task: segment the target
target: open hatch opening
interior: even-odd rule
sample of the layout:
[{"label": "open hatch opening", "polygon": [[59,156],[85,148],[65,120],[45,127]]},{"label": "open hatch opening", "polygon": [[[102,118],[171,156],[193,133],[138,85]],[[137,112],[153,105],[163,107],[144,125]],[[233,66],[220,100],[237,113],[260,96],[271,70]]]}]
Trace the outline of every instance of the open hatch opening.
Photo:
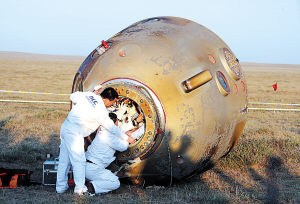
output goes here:
[{"label": "open hatch opening", "polygon": [[[156,142],[160,143],[161,139],[157,139],[164,136],[157,131],[163,128],[165,120],[161,104],[157,97],[150,88],[143,84],[134,80],[121,78],[123,79],[114,79],[101,84],[103,88],[110,87],[114,88],[119,93],[119,100],[111,108],[119,114],[120,126],[124,131],[131,131],[136,140],[134,144],[129,145],[129,147],[126,151],[116,153],[117,161],[124,162],[138,158],[144,159],[150,155],[149,152],[152,152]],[[119,111],[120,107],[124,109],[123,111]]]},{"label": "open hatch opening", "polygon": [[[144,159],[151,155],[159,145],[162,140],[165,123],[165,115],[161,103],[153,91],[145,85],[135,80],[121,78],[123,79],[112,79],[101,84],[102,88],[99,92],[108,87],[114,88],[119,94],[119,98],[112,106],[108,108],[108,111],[116,114],[118,118],[118,126],[125,132],[130,131],[135,140],[135,144],[130,144],[127,150],[123,152],[116,152],[116,160],[120,162],[126,162],[129,160],[133,160],[137,158]],[[96,134],[92,134],[88,137],[88,142],[85,138],[85,149],[89,143],[92,141]]]},{"label": "open hatch opening", "polygon": [[128,134],[133,138],[135,139],[135,143],[128,146],[130,147],[135,146],[138,142],[138,141],[145,133],[145,129],[146,123],[145,116],[141,108],[136,102],[131,99],[127,97],[119,97],[119,98],[115,103],[114,105],[108,108],[109,112],[115,113],[117,115],[118,119],[118,127],[120,127],[122,131]]}]

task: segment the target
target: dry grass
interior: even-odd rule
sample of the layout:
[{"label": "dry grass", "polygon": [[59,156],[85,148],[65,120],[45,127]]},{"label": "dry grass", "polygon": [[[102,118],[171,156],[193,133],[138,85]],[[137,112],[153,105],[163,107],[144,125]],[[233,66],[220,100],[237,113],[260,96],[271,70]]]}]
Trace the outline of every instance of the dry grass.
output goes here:
[{"label": "dry grass", "polygon": [[[232,153],[222,160],[211,170],[168,188],[153,186],[143,189],[125,184],[115,192],[93,198],[74,196],[70,191],[63,195],[56,195],[54,187],[38,185],[13,189],[0,189],[0,203],[87,203],[91,202],[100,203],[238,203],[242,202],[257,203],[300,203],[300,197],[300,112],[274,112],[250,111],[243,135]],[[41,104],[28,104],[6,103],[0,102],[0,167],[17,168],[26,168],[34,171],[31,179],[40,182],[42,174],[42,164],[45,159],[45,154],[50,152],[58,156],[59,132],[60,126],[68,113],[69,105]],[[19,54],[15,57],[10,57],[9,53],[0,53],[0,90],[19,90],[43,92],[64,93],[70,93],[74,75],[83,60],[82,58],[68,58],[48,56],[37,56]],[[300,66],[253,64],[248,63],[243,65],[247,83],[249,101],[296,103],[300,103]],[[13,99],[67,101],[68,96],[51,96],[20,94],[0,93],[0,99]],[[278,91],[274,92],[271,85],[278,82]]]}]

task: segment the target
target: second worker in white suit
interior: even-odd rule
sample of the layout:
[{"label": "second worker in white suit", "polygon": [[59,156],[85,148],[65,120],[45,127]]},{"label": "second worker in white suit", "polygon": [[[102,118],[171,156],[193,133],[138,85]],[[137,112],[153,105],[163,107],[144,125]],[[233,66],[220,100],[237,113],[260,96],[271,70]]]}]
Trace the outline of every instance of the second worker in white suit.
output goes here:
[{"label": "second worker in white suit", "polygon": [[[115,160],[115,151],[125,151],[128,147],[129,143],[134,143],[135,140],[124,133],[120,135],[115,134],[102,127],[100,127],[94,139],[88,149],[86,153],[87,164],[86,165],[86,178],[91,181],[87,183],[88,190],[91,196],[93,194],[105,193],[119,188],[120,184],[118,177],[109,170],[105,169],[111,162]],[[109,113],[109,117],[115,122],[115,126],[118,123],[116,114],[112,113]]]}]

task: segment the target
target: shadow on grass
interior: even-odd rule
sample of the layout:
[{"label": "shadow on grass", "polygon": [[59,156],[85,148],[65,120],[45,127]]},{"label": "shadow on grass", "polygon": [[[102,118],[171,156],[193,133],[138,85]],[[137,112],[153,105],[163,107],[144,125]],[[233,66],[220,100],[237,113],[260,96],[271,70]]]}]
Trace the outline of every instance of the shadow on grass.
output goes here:
[{"label": "shadow on grass", "polygon": [[31,180],[38,183],[42,183],[42,173],[43,163],[46,159],[46,153],[52,153],[53,155],[57,155],[59,143],[59,137],[57,134],[45,135],[48,139],[46,143],[41,142],[40,140],[34,137],[28,136],[21,141],[16,144],[11,144],[10,141],[12,140],[13,136],[10,130],[4,128],[0,133],[1,140],[0,141],[0,149],[1,147],[0,156],[0,168],[13,169],[26,169],[32,171]]},{"label": "shadow on grass", "polygon": [[248,170],[250,176],[255,182],[255,187],[246,187],[242,184],[236,181],[236,180],[220,170],[216,168],[211,171],[215,172],[219,176],[221,180],[225,181],[230,186],[240,190],[241,194],[239,199],[242,201],[246,195],[247,199],[253,202],[260,201],[264,203],[271,203],[294,202],[296,203],[300,201],[299,187],[300,185],[300,179],[297,175],[292,175],[284,165],[281,158],[276,156],[272,156],[267,158],[267,162],[265,168],[265,175],[267,176],[262,176],[259,172],[254,169],[249,167]]},{"label": "shadow on grass", "polygon": [[8,140],[8,136],[10,131],[5,129],[5,125],[14,117],[10,116],[0,121],[0,136],[1,134],[0,140],[0,144],[1,146],[6,144]]},{"label": "shadow on grass", "polygon": [[2,162],[6,162],[11,163],[18,162],[28,164],[33,164],[39,161],[41,161],[45,160],[45,157],[47,153],[51,153],[58,150],[55,150],[59,144],[57,138],[58,136],[54,134],[55,135],[46,136],[50,139],[46,142],[48,143],[43,143],[38,140],[33,138],[27,137],[20,142],[14,145],[7,144],[5,149],[4,147],[0,154],[0,161]]},{"label": "shadow on grass", "polygon": [[10,116],[5,119],[0,121],[0,131],[2,131],[4,127],[12,118],[12,116]]}]

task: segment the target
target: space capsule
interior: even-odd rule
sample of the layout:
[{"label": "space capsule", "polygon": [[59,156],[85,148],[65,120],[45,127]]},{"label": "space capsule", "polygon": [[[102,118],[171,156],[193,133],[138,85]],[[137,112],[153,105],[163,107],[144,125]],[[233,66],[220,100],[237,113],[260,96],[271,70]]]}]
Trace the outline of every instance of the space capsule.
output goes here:
[{"label": "space capsule", "polygon": [[176,17],[156,17],[140,21],[126,28],[107,40],[102,42],[84,61],[75,75],[72,91],[92,91],[94,86],[100,85],[104,88],[112,87],[119,93],[120,99],[130,101],[138,113],[143,115],[143,132],[126,151],[117,153],[117,158],[110,168],[119,171],[118,176],[130,178],[135,184],[169,182],[186,178],[202,171],[210,164],[214,163],[223,156],[229,153],[236,144],[245,126],[247,107],[247,85],[239,61],[224,41],[210,30],[192,21]]}]

